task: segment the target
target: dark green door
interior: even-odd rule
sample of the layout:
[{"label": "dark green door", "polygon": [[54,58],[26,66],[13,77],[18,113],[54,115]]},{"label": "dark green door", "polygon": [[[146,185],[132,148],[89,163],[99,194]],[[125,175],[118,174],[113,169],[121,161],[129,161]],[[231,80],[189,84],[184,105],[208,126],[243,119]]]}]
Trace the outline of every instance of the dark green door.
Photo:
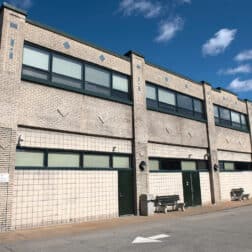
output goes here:
[{"label": "dark green door", "polygon": [[199,172],[195,171],[184,171],[183,173],[182,171],[183,177],[183,182],[184,198],[184,202],[186,207],[190,206],[194,206],[201,205],[201,194],[200,183]]},{"label": "dark green door", "polygon": [[133,214],[133,175],[132,170],[118,170],[118,188],[119,208],[119,215],[124,215]]}]

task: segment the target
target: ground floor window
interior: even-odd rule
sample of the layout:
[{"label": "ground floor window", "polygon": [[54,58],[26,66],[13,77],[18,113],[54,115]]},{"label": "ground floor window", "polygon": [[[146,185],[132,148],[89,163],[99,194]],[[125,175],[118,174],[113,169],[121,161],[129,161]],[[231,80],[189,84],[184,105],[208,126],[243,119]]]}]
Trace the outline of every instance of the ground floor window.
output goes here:
[{"label": "ground floor window", "polygon": [[168,171],[166,172],[173,171],[198,171],[196,170],[203,171],[208,171],[208,162],[205,160],[187,160],[179,159],[161,158],[149,158],[149,167],[150,171]]},{"label": "ground floor window", "polygon": [[221,171],[251,171],[252,169],[252,163],[250,162],[243,162],[227,161],[219,161],[219,166]]},{"label": "ground floor window", "polygon": [[21,148],[16,149],[16,169],[131,169],[131,156],[127,154],[121,154],[94,152],[71,151],[57,150],[39,149]]}]

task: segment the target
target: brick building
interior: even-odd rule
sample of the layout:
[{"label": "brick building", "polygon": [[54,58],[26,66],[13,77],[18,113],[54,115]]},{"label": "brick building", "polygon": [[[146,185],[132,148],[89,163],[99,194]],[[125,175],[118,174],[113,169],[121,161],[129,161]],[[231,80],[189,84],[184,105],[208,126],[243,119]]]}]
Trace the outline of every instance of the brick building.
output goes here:
[{"label": "brick building", "polygon": [[189,206],[205,204],[228,200],[231,188],[243,187],[245,191],[252,194],[251,144],[252,103],[238,98],[235,94],[225,90],[214,88],[206,82],[199,83],[148,62],[140,54],[130,51],[123,56],[113,53],[27,19],[26,13],[7,4],[3,4],[0,13],[0,192],[0,231],[34,227],[46,225],[112,218],[127,214],[139,214],[139,198],[141,194],[149,193],[155,195],[179,194],[182,200]]}]

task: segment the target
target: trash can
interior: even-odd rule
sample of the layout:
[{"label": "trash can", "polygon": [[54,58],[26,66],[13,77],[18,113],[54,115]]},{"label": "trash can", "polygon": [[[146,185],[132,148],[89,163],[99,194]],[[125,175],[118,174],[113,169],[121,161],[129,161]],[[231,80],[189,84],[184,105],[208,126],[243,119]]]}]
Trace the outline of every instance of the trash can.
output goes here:
[{"label": "trash can", "polygon": [[142,194],[140,197],[140,214],[144,216],[148,216],[153,215],[155,211],[154,200],[154,196],[151,194]]}]

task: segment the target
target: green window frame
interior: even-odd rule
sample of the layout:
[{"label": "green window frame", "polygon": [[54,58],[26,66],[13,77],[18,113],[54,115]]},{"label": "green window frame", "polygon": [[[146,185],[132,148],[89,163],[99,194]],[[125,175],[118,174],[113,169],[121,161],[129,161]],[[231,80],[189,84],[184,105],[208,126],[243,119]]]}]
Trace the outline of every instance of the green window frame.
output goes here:
[{"label": "green window frame", "polygon": [[194,97],[189,96],[157,85],[147,82],[146,85],[146,99],[147,109],[175,115],[180,116],[187,118],[201,121],[205,122],[206,121],[203,101]]},{"label": "green window frame", "polygon": [[[125,104],[132,105],[132,101],[130,77],[128,75],[114,71],[110,69],[78,59],[47,49],[41,47],[28,42],[25,42],[23,50],[23,55],[22,74],[21,79],[23,80],[63,89],[101,98],[123,103]],[[42,58],[41,62],[32,62],[37,58]]]},{"label": "green window frame", "polygon": [[217,105],[214,104],[214,111],[215,125],[229,128],[236,130],[244,131],[245,132],[249,132],[248,122],[247,115],[244,114],[237,111],[232,110],[221,106]]}]

